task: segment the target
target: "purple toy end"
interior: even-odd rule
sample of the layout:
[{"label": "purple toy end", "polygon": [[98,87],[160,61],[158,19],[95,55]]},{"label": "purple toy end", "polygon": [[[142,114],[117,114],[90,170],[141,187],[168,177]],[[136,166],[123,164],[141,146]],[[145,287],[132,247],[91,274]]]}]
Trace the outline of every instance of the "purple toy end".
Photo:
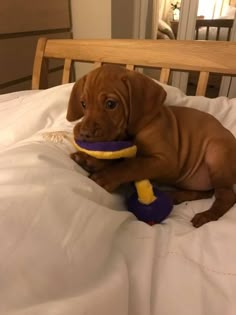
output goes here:
[{"label": "purple toy end", "polygon": [[148,223],[161,223],[164,219],[168,217],[173,208],[173,203],[171,199],[163,192],[154,187],[154,193],[157,198],[155,201],[148,205],[141,204],[138,200],[138,196],[136,192],[130,197],[127,201],[128,210],[134,214],[137,218],[139,220]]},{"label": "purple toy end", "polygon": [[80,147],[89,151],[93,151],[112,152],[117,151],[131,147],[134,144],[130,141],[116,141],[98,142],[89,142],[77,140],[75,138],[76,145],[77,143]]}]

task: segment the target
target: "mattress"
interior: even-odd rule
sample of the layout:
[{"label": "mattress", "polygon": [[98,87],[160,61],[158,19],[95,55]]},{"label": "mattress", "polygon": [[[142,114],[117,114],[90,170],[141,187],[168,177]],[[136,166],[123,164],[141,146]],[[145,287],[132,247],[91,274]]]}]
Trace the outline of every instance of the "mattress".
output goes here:
[{"label": "mattress", "polygon": [[[1,186],[0,205],[0,314],[9,315],[47,314],[132,315],[144,315],[155,314],[166,315],[189,314],[194,315],[205,314],[234,315],[236,311],[235,293],[236,289],[236,205],[217,222],[211,222],[196,230],[189,221],[197,213],[207,209],[214,199],[210,199],[183,203],[175,207],[169,217],[161,224],[150,226],[137,220],[134,215],[126,211],[122,190],[111,195],[88,178],[88,174],[71,160],[69,156],[75,150],[69,141],[48,141],[44,134],[63,132],[71,134],[73,125],[65,120],[67,106],[72,84],[66,84],[46,90],[15,93],[0,96],[0,182]],[[194,107],[211,113],[236,136],[236,99],[229,99],[222,97],[211,99],[199,96],[188,97],[176,88],[163,85],[167,92],[166,104]]]}]

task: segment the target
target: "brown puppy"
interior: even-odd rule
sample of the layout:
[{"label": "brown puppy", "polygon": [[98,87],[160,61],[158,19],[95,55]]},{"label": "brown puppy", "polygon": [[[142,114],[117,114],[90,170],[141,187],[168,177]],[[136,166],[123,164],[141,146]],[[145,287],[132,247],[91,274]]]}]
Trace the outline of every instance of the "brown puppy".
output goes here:
[{"label": "brown puppy", "polygon": [[180,190],[171,193],[175,203],[209,197],[214,189],[215,199],[210,209],[194,216],[192,222],[194,226],[198,227],[212,220],[216,220],[229,210],[236,201],[236,195],[233,190],[233,186],[236,182],[236,140],[233,135],[220,124],[213,116],[197,110],[184,107],[164,106],[163,103],[166,97],[166,93],[162,87],[149,78],[139,73],[118,66],[106,65],[91,72],[76,83],[73,88],[69,103],[67,117],[68,121],[74,121],[84,116],[82,120],[74,128],[75,137],[87,141],[106,141],[132,138],[138,149],[137,157],[123,160],[111,165],[104,161],[99,161],[81,153],[75,153],[73,157],[80,164],[93,172],[90,178],[109,191],[113,191],[121,184],[148,178],[156,180],[158,184],[172,185]]}]

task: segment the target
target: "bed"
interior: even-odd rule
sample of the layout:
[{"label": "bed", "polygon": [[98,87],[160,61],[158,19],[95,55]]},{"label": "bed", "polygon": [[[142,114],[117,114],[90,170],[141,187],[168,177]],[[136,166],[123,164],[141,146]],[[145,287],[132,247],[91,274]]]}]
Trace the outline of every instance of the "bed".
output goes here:
[{"label": "bed", "polygon": [[[193,228],[190,221],[194,214],[206,209],[212,203],[210,199],[185,203],[175,206],[171,214],[162,224],[150,226],[137,220],[132,214],[126,211],[122,190],[110,195],[87,177],[87,173],[68,157],[74,150],[70,142],[65,138],[61,141],[50,141],[46,136],[51,135],[71,134],[73,125],[65,120],[67,103],[73,83],[69,82],[73,61],[91,62],[95,68],[105,63],[123,64],[129,69],[144,68],[160,68],[160,82],[167,91],[166,104],[194,107],[214,114],[236,137],[236,99],[221,97],[211,99],[204,97],[209,73],[220,73],[226,76],[236,75],[236,42],[123,40],[48,40],[42,37],[37,44],[32,81],[32,90],[0,95],[0,166],[1,199],[0,206],[0,314],[9,315],[49,314],[130,315],[224,314],[233,315],[236,311],[235,293],[236,289],[236,227],[236,205],[217,222],[211,222],[198,229]],[[167,85],[172,69],[182,71],[191,70],[200,72],[196,96],[187,96],[176,88]],[[61,85],[46,90],[48,62],[50,58],[64,59],[64,70]]]},{"label": "bed", "polygon": [[[208,19],[198,18],[196,19],[195,34],[195,40],[217,40],[229,41],[230,39],[234,21],[234,17],[232,18],[222,17],[224,18],[212,19]],[[171,21],[171,27],[173,31],[175,37],[177,40],[177,37],[179,21]]]},{"label": "bed", "polygon": [[[196,35],[195,39],[202,40],[204,39],[209,40],[230,40],[230,38],[236,14],[236,8],[235,1],[229,1],[227,6],[226,3],[222,4],[221,12],[219,16],[214,12],[218,10],[216,3],[214,8],[212,8],[214,13],[213,12],[214,18],[210,19],[203,18],[205,16],[200,16],[196,21]],[[200,12],[205,12],[205,8],[201,7],[203,8],[199,8]]]},{"label": "bed", "polygon": [[232,29],[234,21],[234,19],[229,19],[223,18],[225,19],[197,19],[196,22],[196,30],[195,39],[198,40],[225,40],[229,41],[230,39]]}]

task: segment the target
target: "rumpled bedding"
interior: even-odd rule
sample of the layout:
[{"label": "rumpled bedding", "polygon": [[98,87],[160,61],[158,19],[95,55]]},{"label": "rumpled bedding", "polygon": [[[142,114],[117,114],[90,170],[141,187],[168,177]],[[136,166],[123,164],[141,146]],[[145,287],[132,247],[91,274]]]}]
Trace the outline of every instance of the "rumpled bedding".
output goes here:
[{"label": "rumpled bedding", "polygon": [[[0,205],[0,314],[7,315],[76,315],[80,314],[97,315],[147,315],[151,314],[166,315],[199,315],[203,314],[236,315],[236,244],[236,205],[217,222],[211,222],[198,229],[193,228],[190,221],[194,214],[207,209],[212,204],[212,199],[188,202],[175,206],[170,216],[161,224],[150,226],[137,220],[132,214],[126,211],[122,191],[110,195],[87,177],[87,173],[72,161],[68,155],[75,150],[68,141],[55,142],[47,140],[43,135],[60,132],[72,133],[73,125],[65,120],[67,104],[72,84],[68,84],[46,90],[14,93],[0,96],[0,182],[1,186]],[[214,115],[236,136],[236,100],[223,97],[208,99],[204,97],[188,97],[175,88],[163,85],[167,92],[167,104],[188,106],[209,112]]]}]

